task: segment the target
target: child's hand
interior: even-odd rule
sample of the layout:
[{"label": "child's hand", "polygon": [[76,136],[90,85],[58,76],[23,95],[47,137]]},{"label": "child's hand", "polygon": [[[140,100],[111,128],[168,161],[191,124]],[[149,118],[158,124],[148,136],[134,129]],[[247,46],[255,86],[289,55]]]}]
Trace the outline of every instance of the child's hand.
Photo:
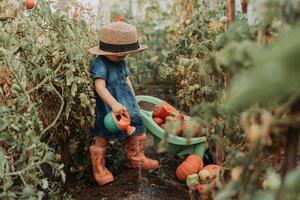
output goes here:
[{"label": "child's hand", "polygon": [[121,104],[119,102],[115,102],[117,103],[112,104],[111,109],[112,107],[112,112],[116,114],[121,114],[127,110],[126,107],[125,107]]}]

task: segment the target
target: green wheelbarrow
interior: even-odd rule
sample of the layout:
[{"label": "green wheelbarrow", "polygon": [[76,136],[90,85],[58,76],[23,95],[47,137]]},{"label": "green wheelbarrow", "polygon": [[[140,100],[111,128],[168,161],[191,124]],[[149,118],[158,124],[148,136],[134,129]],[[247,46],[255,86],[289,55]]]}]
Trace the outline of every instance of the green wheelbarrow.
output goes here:
[{"label": "green wheelbarrow", "polygon": [[[174,155],[183,156],[187,155],[194,154],[198,155],[203,158],[205,151],[208,147],[206,137],[198,137],[187,139],[183,137],[175,136],[177,135],[168,134],[167,139],[166,138],[167,143],[165,148],[166,152],[168,152]],[[166,131],[156,124],[153,119],[152,116],[153,111],[148,111],[140,108],[141,117],[144,124],[146,128],[146,133],[153,136],[155,145],[157,147],[162,139],[167,135]],[[175,109],[167,103],[167,102],[151,96],[140,95],[136,97],[137,103],[145,102],[151,104],[172,107],[170,108]]]}]

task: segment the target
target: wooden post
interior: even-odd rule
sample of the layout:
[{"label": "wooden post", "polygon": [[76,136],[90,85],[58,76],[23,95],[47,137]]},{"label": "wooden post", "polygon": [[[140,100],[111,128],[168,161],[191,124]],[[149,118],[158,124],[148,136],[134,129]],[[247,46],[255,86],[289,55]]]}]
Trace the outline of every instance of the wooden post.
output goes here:
[{"label": "wooden post", "polygon": [[235,0],[227,0],[227,24],[229,25],[234,21],[235,15]]},{"label": "wooden post", "polygon": [[248,0],[242,0],[241,4],[242,10],[244,14],[247,14],[248,2]]},{"label": "wooden post", "polygon": [[284,168],[283,173],[284,175],[288,173],[290,170],[294,169],[297,165],[297,157],[299,141],[299,129],[295,128],[289,128],[286,137],[285,155],[284,164],[283,162]]},{"label": "wooden post", "polygon": [[[300,129],[298,128],[292,127],[294,128],[289,128],[286,136],[285,155],[284,160],[284,164],[283,175],[287,174],[290,170],[294,169],[297,165],[297,157],[299,145],[299,135]],[[291,118],[295,115],[299,115],[300,113],[300,99],[296,101],[292,107],[290,112],[289,115]]]}]

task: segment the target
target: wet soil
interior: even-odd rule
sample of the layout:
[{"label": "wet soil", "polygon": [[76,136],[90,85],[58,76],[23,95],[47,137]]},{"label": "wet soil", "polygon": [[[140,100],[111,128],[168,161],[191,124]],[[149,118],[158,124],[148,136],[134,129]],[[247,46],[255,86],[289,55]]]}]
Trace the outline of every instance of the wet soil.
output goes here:
[{"label": "wet soil", "polygon": [[[71,193],[72,189],[79,192],[73,193],[73,197],[76,199],[81,200],[107,199],[114,200],[122,199],[127,200],[136,200],[140,199],[151,200],[172,199],[176,200],[183,199],[189,199],[189,195],[187,190],[185,186],[173,180],[161,179],[157,175],[151,174],[147,172],[142,172],[142,178],[139,178],[138,170],[129,169],[116,176],[114,182],[110,184],[103,186],[99,186],[94,182],[88,182],[83,185],[78,185],[74,188],[69,188]],[[83,187],[78,191],[76,187]],[[72,187],[71,185],[68,186]]]}]

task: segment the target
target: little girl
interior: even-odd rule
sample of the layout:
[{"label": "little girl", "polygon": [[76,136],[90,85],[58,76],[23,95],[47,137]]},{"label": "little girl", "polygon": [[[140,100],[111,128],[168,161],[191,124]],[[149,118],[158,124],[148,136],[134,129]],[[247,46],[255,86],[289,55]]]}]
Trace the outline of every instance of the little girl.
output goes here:
[{"label": "little girl", "polygon": [[[101,28],[100,33],[100,45],[89,49],[89,52],[98,55],[92,66],[92,74],[96,95],[96,117],[95,121],[93,135],[95,139],[95,144],[90,147],[90,151],[94,176],[99,185],[103,185],[113,181],[113,176],[105,166],[105,151],[109,139],[125,138],[125,148],[128,158],[131,162],[131,166],[134,168],[141,166],[142,169],[154,169],[159,166],[159,162],[145,157],[144,152],[144,147],[146,136],[144,133],[145,129],[143,125],[136,101],[135,94],[128,76],[128,68],[124,59],[126,55],[144,50],[146,47],[140,47],[137,38],[137,32],[135,27],[125,22],[114,22]],[[104,125],[104,116],[111,111],[117,114],[121,114],[125,111],[129,112],[131,119],[131,125],[137,129],[129,136],[126,132],[114,133],[109,132]]]}]

